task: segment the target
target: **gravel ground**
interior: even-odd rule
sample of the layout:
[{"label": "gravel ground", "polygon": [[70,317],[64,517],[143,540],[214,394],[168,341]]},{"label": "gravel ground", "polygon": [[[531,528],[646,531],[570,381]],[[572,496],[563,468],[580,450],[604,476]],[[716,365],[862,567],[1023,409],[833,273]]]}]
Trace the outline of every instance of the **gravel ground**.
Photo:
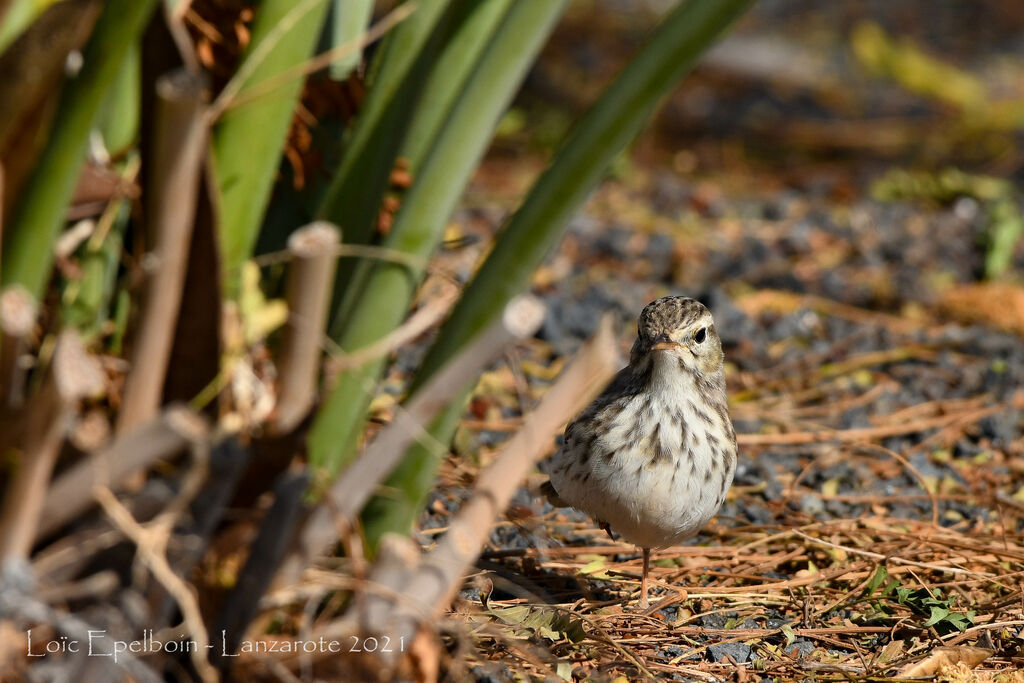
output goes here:
[{"label": "gravel ground", "polygon": [[[520,392],[541,393],[550,380],[537,368],[551,368],[572,354],[609,311],[620,321],[624,350],[635,333],[634,316],[649,300],[668,293],[694,295],[711,307],[724,341],[733,417],[742,443],[733,492],[714,522],[683,549],[665,551],[654,566],[681,568],[670,584],[693,591],[730,584],[708,568],[692,565],[770,530],[885,526],[909,531],[927,528],[971,535],[1020,533],[1023,481],[1024,340],[1017,336],[943,317],[944,292],[976,282],[983,262],[984,215],[968,201],[941,208],[861,200],[837,207],[826,192],[725,198],[725,192],[709,183],[689,184],[664,171],[634,183],[608,182],[572,224],[568,236],[537,277],[535,289],[548,306],[548,316],[537,339],[517,351],[517,362],[496,368],[474,397],[471,419],[457,442],[462,455],[479,462],[500,447],[524,402]],[[782,671],[849,668],[858,648],[837,635],[831,642],[794,632],[818,625],[866,624],[862,611],[834,609],[810,620],[792,604],[755,601],[730,611],[711,599],[671,600],[672,589],[659,592],[670,603],[643,617],[646,624],[690,625],[666,630],[675,643],[642,644],[666,628],[629,634],[635,623],[616,620],[634,589],[639,556],[629,547],[605,548],[610,542],[583,513],[552,507],[532,494],[540,475],[515,498],[479,566],[494,586],[486,609],[477,583],[462,592],[468,609],[494,613],[494,605],[555,604],[604,623],[638,659],[670,679],[700,679],[700,671],[735,677],[740,668]],[[606,681],[639,667],[624,653],[597,654],[579,645],[534,635],[526,641],[542,661],[572,663],[575,673]],[[443,530],[470,482],[449,463],[421,521],[424,545]],[[837,557],[760,567],[744,585],[776,580],[783,582],[836,565]],[[482,660],[504,652],[502,667],[481,664],[470,671],[480,681],[508,681],[515,648],[496,636],[480,650]],[[1019,563],[1008,563],[1007,591],[961,591],[961,606],[1018,595],[1016,616],[1020,620]],[[895,641],[907,656],[923,651],[926,638],[871,633],[857,641],[876,654]],[[840,581],[805,593],[803,610],[840,590],[857,591]],[[891,548],[881,539],[841,553],[844,558],[870,558],[871,547]],[[1020,654],[990,639],[985,642],[1009,663]],[[790,435],[824,432],[841,436],[805,443]],[[723,637],[737,629],[758,629],[764,637]],[[619,571],[587,572],[587,562],[599,561]],[[537,676],[538,664],[520,656],[518,663]],[[894,565],[874,559],[870,570]],[[860,544],[834,540],[846,549]]]}]

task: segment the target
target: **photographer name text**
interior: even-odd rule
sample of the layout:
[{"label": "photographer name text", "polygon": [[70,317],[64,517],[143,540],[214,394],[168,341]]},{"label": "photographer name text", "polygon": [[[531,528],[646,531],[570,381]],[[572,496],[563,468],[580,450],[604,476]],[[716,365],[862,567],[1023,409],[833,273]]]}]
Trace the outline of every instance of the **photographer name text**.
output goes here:
[{"label": "photographer name text", "polygon": [[76,639],[65,636],[34,643],[32,637],[32,630],[27,630],[27,657],[38,657],[59,654],[83,654],[96,657],[110,657],[115,662],[125,655],[144,655],[156,653],[179,654],[190,654],[204,649],[214,651],[222,657],[236,657],[246,653],[321,654],[359,652],[405,652],[405,638],[394,641],[388,636],[374,637],[353,636],[340,640],[321,637],[317,639],[279,640],[242,640],[235,651],[229,648],[227,631],[221,631],[219,643],[201,644],[191,639],[177,639],[161,640],[155,636],[153,630],[143,630],[140,640],[123,640],[112,637],[106,630],[88,630],[86,639]]}]

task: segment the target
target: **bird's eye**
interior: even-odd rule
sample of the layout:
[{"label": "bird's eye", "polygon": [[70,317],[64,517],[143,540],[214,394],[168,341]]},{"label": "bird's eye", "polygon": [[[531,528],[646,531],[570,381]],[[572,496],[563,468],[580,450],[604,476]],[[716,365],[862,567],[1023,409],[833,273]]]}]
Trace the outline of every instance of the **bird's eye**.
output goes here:
[{"label": "bird's eye", "polygon": [[694,335],[694,341],[699,344],[704,342],[706,338],[706,328],[702,326]]}]

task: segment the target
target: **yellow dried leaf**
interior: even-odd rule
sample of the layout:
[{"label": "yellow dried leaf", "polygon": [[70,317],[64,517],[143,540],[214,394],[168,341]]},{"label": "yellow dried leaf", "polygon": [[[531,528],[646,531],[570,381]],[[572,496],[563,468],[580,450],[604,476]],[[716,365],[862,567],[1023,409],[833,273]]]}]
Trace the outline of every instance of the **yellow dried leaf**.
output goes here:
[{"label": "yellow dried leaf", "polygon": [[579,574],[591,576],[600,579],[606,579],[610,578],[606,572],[606,566],[604,558],[600,557],[589,562],[579,570]]},{"label": "yellow dried leaf", "polygon": [[390,413],[393,408],[397,405],[398,401],[394,395],[387,393],[382,393],[373,398],[369,407],[369,412],[371,415],[378,416],[385,413]]},{"label": "yellow dried leaf", "polygon": [[527,375],[548,381],[555,379],[559,374],[564,366],[565,362],[565,358],[557,358],[550,365],[546,366],[536,362],[528,360],[523,360],[520,365],[523,372]]},{"label": "yellow dried leaf", "polygon": [[879,661],[883,663],[895,660],[902,656],[905,646],[904,640],[892,640],[882,650],[879,656]]},{"label": "yellow dried leaf", "polygon": [[1022,487],[1019,489],[1011,496],[1013,500],[1018,501],[1016,502],[1024,503],[1024,486],[1020,486]]}]

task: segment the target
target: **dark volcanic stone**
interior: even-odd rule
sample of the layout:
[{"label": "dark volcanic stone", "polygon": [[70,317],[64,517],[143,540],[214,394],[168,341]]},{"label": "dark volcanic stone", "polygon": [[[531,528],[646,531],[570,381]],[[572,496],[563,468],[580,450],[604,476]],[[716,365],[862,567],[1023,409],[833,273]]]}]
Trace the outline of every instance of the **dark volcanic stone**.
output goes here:
[{"label": "dark volcanic stone", "polygon": [[785,651],[788,654],[800,658],[808,656],[814,651],[815,647],[813,642],[802,640],[797,640],[790,645],[786,646]]},{"label": "dark volcanic stone", "polygon": [[998,446],[1005,445],[1017,439],[1020,434],[1020,413],[1015,410],[1009,410],[985,418],[979,424],[983,435],[990,438]]},{"label": "dark volcanic stone", "polygon": [[762,494],[765,500],[770,501],[776,501],[782,498],[784,487],[782,483],[774,480],[773,481],[769,481]]},{"label": "dark volcanic stone", "polygon": [[708,647],[708,651],[713,661],[718,662],[726,661],[726,655],[730,657],[737,663],[742,663],[748,661],[752,652],[750,646],[739,642],[732,642],[713,645]]},{"label": "dark volcanic stone", "polygon": [[807,494],[802,497],[800,503],[800,509],[803,513],[816,518],[820,518],[825,511],[825,503],[818,496]]},{"label": "dark volcanic stone", "polygon": [[700,624],[705,628],[716,629],[724,629],[728,619],[727,615],[720,613],[713,614],[710,614],[699,617]]},{"label": "dark volcanic stone", "polygon": [[474,680],[478,683],[510,683],[516,679],[511,671],[506,665],[495,663],[487,663],[489,664],[473,667],[470,672]]},{"label": "dark volcanic stone", "polygon": [[763,505],[739,500],[737,506],[737,513],[735,516],[745,519],[752,523],[764,525],[773,523],[775,520],[775,514]]}]

